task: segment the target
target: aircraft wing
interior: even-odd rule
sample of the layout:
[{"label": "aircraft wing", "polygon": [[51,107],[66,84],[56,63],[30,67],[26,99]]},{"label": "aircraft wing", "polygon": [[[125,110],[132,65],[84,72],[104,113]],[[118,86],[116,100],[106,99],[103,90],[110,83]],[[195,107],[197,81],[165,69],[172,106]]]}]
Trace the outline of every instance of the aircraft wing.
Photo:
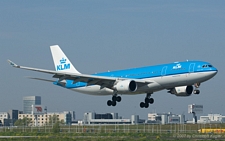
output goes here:
[{"label": "aircraft wing", "polygon": [[[99,85],[103,87],[103,88],[106,87],[111,88],[115,83],[117,81],[127,80],[127,78],[110,77],[104,76],[91,75],[85,74],[75,73],[59,71],[55,71],[42,69],[28,67],[22,66],[20,66],[9,60],[8,59],[9,64],[14,67],[17,68],[34,71],[51,74],[53,74],[53,78],[57,78],[59,79],[58,82],[60,82],[64,80],[72,80],[74,84],[78,82],[84,82],[88,84],[86,85]],[[148,81],[140,79],[131,79],[134,80],[136,82],[139,87],[153,82]],[[36,78],[32,78],[35,79],[41,80],[43,79]]]}]

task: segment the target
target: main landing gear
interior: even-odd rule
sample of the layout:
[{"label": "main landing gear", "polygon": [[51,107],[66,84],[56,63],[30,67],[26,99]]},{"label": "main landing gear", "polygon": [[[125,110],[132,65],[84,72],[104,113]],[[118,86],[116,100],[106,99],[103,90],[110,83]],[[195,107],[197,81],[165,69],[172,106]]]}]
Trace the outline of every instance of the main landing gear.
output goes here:
[{"label": "main landing gear", "polygon": [[108,100],[107,103],[108,106],[116,106],[116,103],[121,101],[121,97],[116,95],[113,95],[112,100]]},{"label": "main landing gear", "polygon": [[201,83],[196,83],[194,84],[195,88],[193,92],[193,94],[200,94],[200,90],[196,89],[199,88],[200,84]]},{"label": "main landing gear", "polygon": [[152,93],[147,93],[146,95],[145,102],[141,102],[140,105],[141,108],[148,108],[149,107],[149,103],[152,104],[154,103],[154,99],[152,98],[150,98]]}]

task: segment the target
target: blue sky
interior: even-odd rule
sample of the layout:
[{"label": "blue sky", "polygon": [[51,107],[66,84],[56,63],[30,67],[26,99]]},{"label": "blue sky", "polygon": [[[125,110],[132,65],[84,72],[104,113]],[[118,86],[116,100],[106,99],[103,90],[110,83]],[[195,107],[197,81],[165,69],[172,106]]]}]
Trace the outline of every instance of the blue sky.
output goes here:
[{"label": "blue sky", "polygon": [[[224,90],[224,66],[223,62],[225,49],[225,1],[219,1],[131,1],[106,1],[102,0],[90,1],[86,0],[74,1],[8,1],[4,0],[0,2],[0,52],[1,76],[0,83],[1,87],[0,100],[0,111],[7,111],[10,109],[17,109],[22,110],[22,97],[32,95],[38,95],[42,97],[42,104],[47,106],[49,111],[57,111],[72,110],[76,111],[77,117],[82,118],[84,112],[95,111],[99,113],[113,112],[117,112],[124,117],[129,118],[131,114],[138,114],[143,118],[147,118],[147,113],[155,111],[160,112],[165,112],[184,113],[190,117],[187,112],[187,105],[192,103],[204,105],[204,115],[208,113],[219,113],[225,115]],[[152,97],[155,99],[155,103],[147,109],[141,109],[138,104],[144,99],[145,95],[127,96],[122,96],[122,102],[115,107],[107,107],[106,102],[112,96],[91,96],[73,92],[53,85],[51,83],[43,82],[27,79],[26,76],[41,77],[51,79],[52,76],[44,74],[22,70],[14,69],[7,64],[6,60],[10,59],[21,65],[53,70],[54,67],[50,52],[49,45],[58,44],[69,58],[78,71],[88,74],[110,70],[122,69],[188,60],[197,60],[208,61],[218,68],[219,72],[214,78],[201,85],[201,94],[183,98],[169,94],[165,91],[154,93]]]}]

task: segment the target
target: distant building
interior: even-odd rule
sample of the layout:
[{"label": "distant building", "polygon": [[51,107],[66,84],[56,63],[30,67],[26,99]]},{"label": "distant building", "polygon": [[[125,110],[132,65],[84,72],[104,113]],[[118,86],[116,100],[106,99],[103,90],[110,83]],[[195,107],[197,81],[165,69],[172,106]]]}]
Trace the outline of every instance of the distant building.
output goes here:
[{"label": "distant building", "polygon": [[10,125],[9,122],[9,114],[6,112],[0,112],[0,126],[9,126]]},{"label": "distant building", "polygon": [[10,120],[11,119],[16,119],[17,121],[18,117],[19,110],[9,110],[8,112]]},{"label": "distant building", "polygon": [[75,115],[75,111],[69,111],[71,114],[71,120],[74,121],[75,121],[76,117]]},{"label": "distant building", "polygon": [[70,111],[64,111],[64,124],[67,125],[71,125],[72,121],[72,114],[73,110],[72,112]]},{"label": "distant building", "polygon": [[8,111],[10,122],[10,124],[11,122],[13,126],[15,122],[15,121],[19,119],[18,118],[19,110],[10,110]]},{"label": "distant building", "polygon": [[[51,125],[55,123],[57,121],[58,121],[67,125],[70,124],[71,124],[72,120],[71,121],[72,117],[72,114],[70,112],[66,111],[65,111],[61,113],[51,113],[36,115],[37,117],[37,121],[35,119],[35,115],[31,114],[20,114],[18,115],[19,119],[22,119],[26,117],[27,118],[31,119],[31,122],[26,126],[35,126],[36,124],[35,122],[37,122],[37,127],[38,126]],[[53,117],[56,117],[56,119],[53,119]]]},{"label": "distant building", "polygon": [[27,97],[23,97],[23,113],[26,114],[31,114],[32,110],[32,105],[41,105],[41,97],[39,96],[25,96]]},{"label": "distant building", "polygon": [[223,116],[220,114],[208,114],[208,116],[200,116],[200,120],[199,118],[198,123],[225,123],[225,116]]},{"label": "distant building", "polygon": [[131,118],[131,124],[138,124],[139,122],[139,115],[132,115]]}]

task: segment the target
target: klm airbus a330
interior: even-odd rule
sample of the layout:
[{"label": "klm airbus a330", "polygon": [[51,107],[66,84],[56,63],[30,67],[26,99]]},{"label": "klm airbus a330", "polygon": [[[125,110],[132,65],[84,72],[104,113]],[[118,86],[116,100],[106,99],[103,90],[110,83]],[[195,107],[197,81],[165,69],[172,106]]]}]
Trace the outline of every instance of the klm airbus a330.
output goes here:
[{"label": "klm airbus a330", "polygon": [[63,52],[58,45],[50,46],[50,47],[55,66],[55,71],[35,68],[20,66],[16,64],[9,60],[8,61],[13,67],[23,69],[41,72],[44,73],[52,74],[54,79],[55,78],[59,79],[55,81],[39,78],[31,78],[34,79],[53,82],[53,84],[78,92],[93,95],[99,95],[103,96],[108,95],[112,95],[112,99],[107,101],[107,106],[116,106],[117,102],[121,102],[121,95],[127,95],[146,94],[144,101],[140,103],[140,108],[148,108],[149,104],[153,104],[155,99],[151,98],[152,93],[162,90],[167,89],[169,93],[173,94],[177,96],[189,96],[193,93],[194,94],[199,94],[200,92],[199,87],[201,83],[206,81],[212,78],[217,74],[218,70],[209,63],[208,62],[196,61],[174,62],[174,63],[152,66],[143,67],[130,69],[99,73],[94,74],[90,75],[86,74],[82,74],[76,70],[70,61]]}]

